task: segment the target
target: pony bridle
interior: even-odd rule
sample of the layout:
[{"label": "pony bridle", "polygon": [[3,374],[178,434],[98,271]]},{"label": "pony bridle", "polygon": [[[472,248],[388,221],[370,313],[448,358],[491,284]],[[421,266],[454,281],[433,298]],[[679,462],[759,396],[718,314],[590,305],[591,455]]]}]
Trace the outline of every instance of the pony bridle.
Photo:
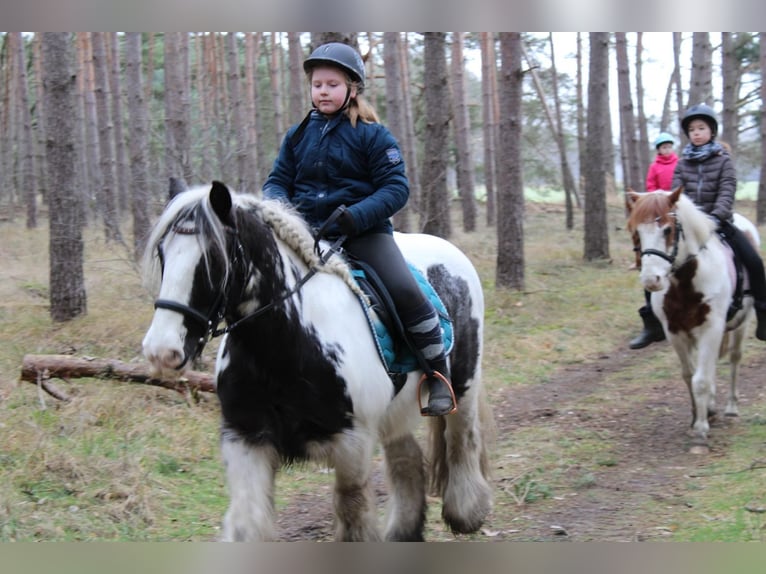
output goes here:
[{"label": "pony bridle", "polygon": [[[200,355],[204,347],[210,339],[224,334],[230,330],[231,325],[220,330],[219,326],[225,317],[231,282],[228,278],[223,286],[219,291],[213,303],[206,314],[199,311],[190,306],[168,299],[157,299],[154,303],[154,309],[165,309],[179,313],[186,318],[195,322],[203,327],[203,334],[198,340],[194,351],[190,356],[185,358],[184,365],[189,358],[194,358]],[[235,237],[229,244],[229,258],[232,268],[236,268],[244,258],[244,251],[236,229],[226,226],[226,231]],[[191,229],[175,226],[168,230],[178,234],[193,235],[198,233],[196,228]],[[164,256],[161,246],[163,241],[159,241],[157,252],[164,273]]]},{"label": "pony bridle", "polygon": [[[675,230],[673,238],[673,242],[670,253],[660,250],[651,248],[640,250],[640,256],[642,257],[646,255],[654,255],[659,257],[671,264],[671,272],[673,272],[679,268],[675,264],[679,249],[679,241],[683,234],[683,229],[681,223],[672,211],[670,215],[675,219]],[[656,221],[660,221],[658,217]]]},{"label": "pony bridle", "polygon": [[[283,301],[287,300],[300,290],[307,281],[316,274],[318,267],[312,267],[294,286],[267,304],[221,328],[218,327],[225,319],[231,285],[229,278],[218,293],[214,302],[205,314],[187,305],[169,299],[156,299],[153,308],[170,310],[178,313],[202,326],[205,332],[199,339],[191,357],[198,357],[209,340],[231,332],[246,322],[266,313]],[[229,260],[233,270],[245,260],[245,253],[236,228],[227,225],[226,232],[234,236],[229,245]],[[332,255],[339,251],[340,247],[346,236],[342,236],[336,240],[326,252],[320,254],[319,261],[320,265],[324,265]],[[181,227],[173,227],[169,231],[189,235],[198,233],[196,229],[188,229]],[[164,258],[160,241],[158,245],[158,256],[164,270]],[[183,364],[187,362],[190,357],[186,357]],[[231,272],[228,277],[232,276]]]}]

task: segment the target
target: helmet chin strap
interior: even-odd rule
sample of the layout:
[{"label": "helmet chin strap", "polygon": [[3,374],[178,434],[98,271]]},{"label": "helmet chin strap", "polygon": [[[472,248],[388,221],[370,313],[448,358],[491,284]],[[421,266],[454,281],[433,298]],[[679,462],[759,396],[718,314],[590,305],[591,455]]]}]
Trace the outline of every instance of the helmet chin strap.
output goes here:
[{"label": "helmet chin strap", "polygon": [[350,102],[351,92],[351,88],[347,84],[347,90],[343,105],[341,107],[338,111],[340,111],[345,110],[348,106]]}]

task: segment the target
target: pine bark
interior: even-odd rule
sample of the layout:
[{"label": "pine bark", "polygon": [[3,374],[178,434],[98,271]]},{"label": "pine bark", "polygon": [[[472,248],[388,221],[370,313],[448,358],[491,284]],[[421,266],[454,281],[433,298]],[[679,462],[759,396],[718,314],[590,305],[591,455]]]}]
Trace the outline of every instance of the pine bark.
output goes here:
[{"label": "pine bark", "polygon": [[468,232],[476,231],[476,210],[474,171],[474,164],[471,150],[470,131],[470,125],[465,85],[465,68],[463,54],[463,32],[452,32],[451,66],[453,125],[455,139],[457,188],[462,210],[463,231]]},{"label": "pine bark", "polygon": [[607,136],[609,63],[609,33],[591,32],[589,36],[590,45],[589,56],[587,131],[586,145],[588,152],[585,167],[584,257],[586,261],[609,259],[608,221],[607,223],[605,167],[606,148],[610,140]]},{"label": "pine bark", "polygon": [[87,310],[87,299],[84,281],[81,196],[75,190],[76,177],[75,172],[76,157],[75,148],[76,93],[73,60],[72,39],[70,33],[43,33],[43,74],[45,101],[46,148],[50,180],[57,183],[50,188],[49,231],[49,252],[50,314],[54,321],[63,322],[84,314]]},{"label": "pine bark", "polygon": [[[385,81],[386,111],[386,123],[388,128],[399,143],[403,154],[406,159],[407,155],[405,144],[406,140],[405,116],[403,102],[403,96],[399,45],[400,43],[400,32],[383,32],[383,54]],[[411,210],[409,202],[404,208],[394,215],[393,222],[397,230],[406,232],[411,230],[410,214]],[[405,161],[405,169],[408,167]]]},{"label": "pine bark", "polygon": [[522,55],[521,33],[515,32],[503,32],[499,34],[501,56],[501,71],[499,81],[499,107],[503,112],[500,117],[498,150],[503,150],[496,158],[498,175],[497,198],[497,244],[496,287],[504,287],[522,291],[525,285],[523,221],[524,217],[524,196],[521,148],[522,128],[522,119],[521,115],[523,74],[521,69]]},{"label": "pine bark", "polygon": [[133,241],[134,257],[137,261],[142,255],[145,240],[150,227],[149,202],[149,182],[146,149],[148,145],[148,122],[142,75],[142,36],[140,32],[128,32],[125,37],[125,78],[129,119],[131,128],[129,148],[131,189],[131,209],[133,221]]},{"label": "pine bark", "polygon": [[16,57],[17,77],[16,83],[17,91],[17,97],[16,101],[20,128],[18,144],[20,148],[20,157],[19,164],[21,176],[20,181],[26,205],[26,228],[32,229],[37,227],[37,185],[35,169],[35,158],[30,101],[28,90],[28,79],[24,40],[20,32],[12,32],[15,59]]},{"label": "pine bark", "polygon": [[[766,82],[762,80],[760,88],[761,107],[760,110],[760,132],[761,162],[759,182],[756,209],[756,222],[760,225],[766,223]],[[761,78],[766,78],[766,32],[759,32],[759,62]]]},{"label": "pine bark", "polygon": [[447,238],[451,236],[450,201],[447,183],[447,150],[449,123],[449,98],[446,59],[446,32],[426,32],[424,36],[424,71],[425,128],[424,157],[422,165],[422,195],[420,228],[425,233]]}]

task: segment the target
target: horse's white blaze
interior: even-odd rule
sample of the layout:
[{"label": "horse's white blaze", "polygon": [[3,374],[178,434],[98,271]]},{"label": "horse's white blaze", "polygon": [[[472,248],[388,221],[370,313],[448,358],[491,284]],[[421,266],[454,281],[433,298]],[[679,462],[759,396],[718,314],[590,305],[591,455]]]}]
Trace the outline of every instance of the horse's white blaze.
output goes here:
[{"label": "horse's white blaze", "polygon": [[[657,255],[642,256],[641,263],[640,280],[643,288],[651,292],[656,292],[665,290],[668,286],[668,276],[671,266],[670,262]],[[656,223],[644,223],[637,226],[637,231],[641,240],[641,250],[654,249],[665,253],[667,248],[664,236]]]},{"label": "horse's white blaze", "polygon": [[[184,316],[176,311],[164,309],[157,309],[142,344],[144,354],[156,372],[175,370],[185,363],[184,342],[187,331],[184,325]],[[201,252],[195,236],[180,234],[171,234],[163,244],[167,264],[165,268],[158,298],[186,304],[190,301],[194,269],[201,256]]]}]

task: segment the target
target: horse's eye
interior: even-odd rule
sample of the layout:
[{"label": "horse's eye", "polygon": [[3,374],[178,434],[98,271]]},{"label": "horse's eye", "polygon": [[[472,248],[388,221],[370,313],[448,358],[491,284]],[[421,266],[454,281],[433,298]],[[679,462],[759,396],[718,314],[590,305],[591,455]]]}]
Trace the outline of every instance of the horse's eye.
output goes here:
[{"label": "horse's eye", "polygon": [[669,237],[671,233],[671,229],[670,227],[666,227],[663,229],[663,233],[665,237],[665,238]]}]

